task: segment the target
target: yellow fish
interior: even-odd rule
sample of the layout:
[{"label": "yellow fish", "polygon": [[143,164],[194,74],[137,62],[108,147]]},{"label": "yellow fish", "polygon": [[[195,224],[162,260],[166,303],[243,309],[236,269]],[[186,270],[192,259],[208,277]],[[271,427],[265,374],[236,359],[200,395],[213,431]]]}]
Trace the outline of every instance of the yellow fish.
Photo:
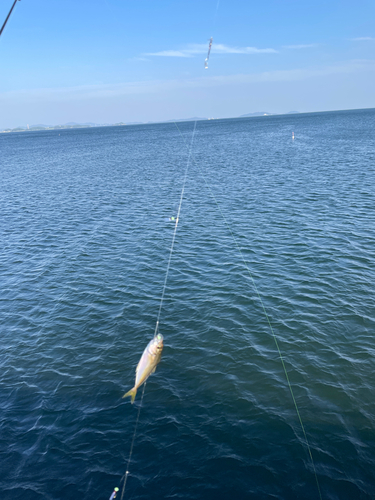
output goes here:
[{"label": "yellow fish", "polygon": [[137,366],[136,371],[135,385],[131,390],[124,394],[123,398],[131,396],[131,403],[133,403],[138,389],[148,378],[151,374],[155,372],[156,367],[160,360],[163,348],[163,337],[160,333],[149,342],[149,343],[145,349],[139,362]]}]

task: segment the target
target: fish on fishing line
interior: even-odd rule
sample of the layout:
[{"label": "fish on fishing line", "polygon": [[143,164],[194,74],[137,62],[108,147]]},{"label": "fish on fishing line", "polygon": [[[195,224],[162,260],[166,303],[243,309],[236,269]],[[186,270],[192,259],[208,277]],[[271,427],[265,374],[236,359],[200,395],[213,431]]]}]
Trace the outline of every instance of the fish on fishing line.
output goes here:
[{"label": "fish on fishing line", "polygon": [[133,404],[138,388],[145,382],[151,374],[155,372],[157,366],[160,361],[163,348],[163,337],[159,332],[149,343],[145,349],[139,362],[137,366],[136,371],[135,385],[131,390],[124,394],[123,398],[127,397],[131,397],[131,403]]}]

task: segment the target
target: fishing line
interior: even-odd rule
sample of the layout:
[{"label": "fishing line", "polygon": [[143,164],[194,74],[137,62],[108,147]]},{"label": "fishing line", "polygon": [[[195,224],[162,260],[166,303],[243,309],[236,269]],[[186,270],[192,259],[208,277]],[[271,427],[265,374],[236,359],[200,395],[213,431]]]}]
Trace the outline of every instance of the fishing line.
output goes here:
[{"label": "fishing line", "polygon": [[[190,161],[192,154],[192,149],[196,128],[196,121],[195,121],[190,145],[188,151],[189,151],[185,171],[178,209],[174,230],[172,240],[164,283],[158,312],[154,335],[156,337],[159,327],[159,323],[166,287],[174,246],[177,229],[185,188]],[[126,470],[120,481],[124,480],[121,496],[120,500],[123,500],[129,473],[129,468],[133,451],[137,428],[140,416],[146,383],[143,384],[143,389],[133,434],[130,449]],[[180,134],[181,134],[180,130],[178,129]]]},{"label": "fishing line", "polygon": [[[159,323],[165,292],[168,277],[174,245],[177,229],[181,208],[185,187],[190,160],[192,153],[192,147],[196,129],[196,120],[195,122],[190,145],[184,179],[178,209],[175,225],[169,256],[169,258],[163,288],[157,318],[154,335],[156,337],[159,327]],[[180,130],[178,129],[180,134],[181,134]]]},{"label": "fishing line", "polygon": [[[266,310],[264,304],[250,270],[245,259],[237,240],[212,190],[208,184],[204,175],[193,154],[191,154],[192,161],[197,168],[203,179],[206,186],[210,192],[221,215],[225,223],[239,252],[253,285],[262,307],[264,313],[273,336],[278,353],[280,358],[287,382],[296,411],[306,444],[314,472],[317,487],[319,494],[320,500],[322,500],[321,492],[316,470],[310,446],[295,397],[284,361],[277,338]],[[185,139],[180,130],[176,122],[174,123],[187,147]]]},{"label": "fishing line", "polygon": [[129,468],[133,451],[134,443],[138,424],[144,395],[145,390],[146,382],[144,384],[139,407],[134,430],[130,448],[129,456],[125,473],[124,474],[120,480],[120,484],[123,479],[124,479],[124,481],[120,500],[122,500],[124,495],[127,481],[129,473]]},{"label": "fishing line", "polygon": [[213,23],[213,27],[215,27],[216,21],[217,16],[220,2],[220,0],[218,0],[217,3],[215,12],[214,17]]}]

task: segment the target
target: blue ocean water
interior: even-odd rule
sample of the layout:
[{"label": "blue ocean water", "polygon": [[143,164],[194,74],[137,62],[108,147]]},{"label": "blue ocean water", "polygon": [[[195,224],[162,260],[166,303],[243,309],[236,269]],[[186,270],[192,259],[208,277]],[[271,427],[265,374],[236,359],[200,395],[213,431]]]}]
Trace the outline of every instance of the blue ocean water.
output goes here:
[{"label": "blue ocean water", "polygon": [[[128,499],[320,499],[334,500],[375,498],[375,319],[374,296],[375,266],[375,109],[198,122],[192,149],[194,160],[190,164],[160,323],[165,342],[162,361],[146,386],[125,495]],[[0,342],[0,499],[44,500],[107,499],[125,472],[141,394],[134,405],[120,397],[133,386],[135,366],[154,331],[174,227],[166,218],[176,216],[188,155],[194,122],[165,124],[5,134],[0,135],[1,332]],[[276,335],[313,457],[313,464],[262,303]],[[235,237],[250,270],[259,296],[230,233]]]}]

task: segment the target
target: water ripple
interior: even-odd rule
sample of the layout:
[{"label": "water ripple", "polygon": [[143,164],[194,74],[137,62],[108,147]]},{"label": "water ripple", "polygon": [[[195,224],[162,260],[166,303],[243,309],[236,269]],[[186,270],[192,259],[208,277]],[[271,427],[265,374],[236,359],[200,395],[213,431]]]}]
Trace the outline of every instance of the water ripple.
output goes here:
[{"label": "water ripple", "polygon": [[[193,164],[190,168],[160,323],[165,342],[162,362],[147,384],[128,482],[128,497],[186,499],[268,498],[318,499],[315,475],[278,353],[259,296],[272,323],[309,441],[323,498],[336,500],[371,499],[375,488],[375,469],[374,302],[373,298],[375,225],[374,208],[374,111],[364,111],[202,122],[197,125]],[[133,384],[135,365],[154,330],[174,226],[166,220],[176,214],[188,155],[174,124],[126,127],[1,135],[2,163],[0,272],[2,277],[0,384],[1,500],[106,499],[124,473],[140,400],[139,395],[134,406],[120,397]],[[247,263],[251,278],[202,176],[211,187]],[[179,125],[188,140],[193,123]]]}]

